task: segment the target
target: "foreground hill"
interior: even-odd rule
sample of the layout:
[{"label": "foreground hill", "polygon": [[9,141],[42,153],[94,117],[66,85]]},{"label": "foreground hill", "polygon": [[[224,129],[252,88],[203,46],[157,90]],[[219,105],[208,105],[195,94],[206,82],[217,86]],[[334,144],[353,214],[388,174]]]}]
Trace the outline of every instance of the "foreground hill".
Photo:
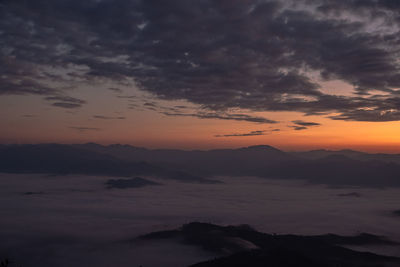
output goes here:
[{"label": "foreground hill", "polygon": [[185,244],[196,246],[207,251],[212,251],[222,256],[216,259],[192,265],[194,267],[225,267],[269,266],[286,267],[298,266],[317,267],[329,267],[340,266],[353,267],[400,266],[400,258],[384,256],[366,252],[360,252],[345,248],[340,245],[399,245],[382,237],[366,234],[355,236],[341,236],[332,234],[316,236],[272,235],[259,232],[248,226],[219,226],[211,224],[194,222],[187,224],[176,230],[157,232],[138,237],[142,240],[157,240],[166,239],[177,240]]}]

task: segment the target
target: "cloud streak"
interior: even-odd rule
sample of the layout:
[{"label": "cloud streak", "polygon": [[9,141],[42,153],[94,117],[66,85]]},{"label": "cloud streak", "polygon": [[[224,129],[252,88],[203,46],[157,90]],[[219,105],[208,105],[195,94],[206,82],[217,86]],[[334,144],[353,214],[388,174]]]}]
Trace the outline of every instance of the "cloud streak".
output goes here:
[{"label": "cloud streak", "polygon": [[257,136],[266,135],[267,133],[267,131],[263,130],[255,130],[257,131],[253,131],[246,133],[236,133],[230,134],[216,135],[213,137],[240,137]]},{"label": "cloud streak", "polygon": [[107,116],[99,115],[95,115],[92,117],[96,119],[109,120],[123,120],[127,118],[122,116],[115,117]]},{"label": "cloud streak", "polygon": [[304,130],[308,129],[308,127],[302,126],[289,126],[292,128],[297,131]]},{"label": "cloud streak", "polygon": [[50,96],[45,98],[45,100],[52,102],[53,102],[52,105],[58,107],[69,109],[78,108],[87,103],[85,100],[82,100],[77,98],[66,96]]},{"label": "cloud streak", "polygon": [[294,120],[296,121],[291,121],[295,124],[300,126],[304,126],[308,127],[313,126],[318,126],[322,125],[320,123],[312,122],[308,122],[300,120]]},{"label": "cloud streak", "polygon": [[100,128],[90,127],[82,127],[76,126],[72,126],[68,128],[75,130],[76,130],[80,132],[93,131],[98,131],[102,130]]},{"label": "cloud streak", "polygon": [[163,114],[167,116],[176,116],[189,117],[193,117],[201,119],[213,119],[226,120],[243,121],[264,124],[274,124],[279,122],[272,120],[262,117],[256,116],[252,116],[245,114],[234,114],[228,113],[206,112],[190,113],[186,113],[160,112]]}]

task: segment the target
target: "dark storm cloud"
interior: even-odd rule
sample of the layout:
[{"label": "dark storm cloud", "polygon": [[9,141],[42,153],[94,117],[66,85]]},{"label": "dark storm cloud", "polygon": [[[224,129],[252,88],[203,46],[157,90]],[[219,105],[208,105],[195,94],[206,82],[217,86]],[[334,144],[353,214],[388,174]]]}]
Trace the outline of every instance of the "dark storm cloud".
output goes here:
[{"label": "dark storm cloud", "polygon": [[122,116],[114,117],[99,115],[95,115],[92,117],[96,119],[111,120],[122,120],[127,118]]},{"label": "dark storm cloud", "polygon": [[213,136],[215,137],[239,137],[256,136],[265,135],[267,134],[265,130],[256,130],[258,131],[253,131],[246,133],[236,133],[230,134],[218,135]]},{"label": "dark storm cloud", "polygon": [[[45,81],[59,79],[67,83],[71,79],[90,81],[101,78],[120,83],[132,77],[140,88],[166,100],[186,100],[218,113],[234,108],[256,111],[296,111],[311,115],[335,113],[331,118],[341,120],[379,121],[400,120],[398,98],[400,83],[399,51],[400,35],[397,28],[400,24],[400,10],[398,2],[391,0],[340,1],[326,0],[321,1],[309,0],[296,1],[297,9],[292,8],[291,1],[273,1],[251,0],[247,1],[207,0],[194,1],[172,0],[167,2],[158,0],[93,0],[79,1],[75,0],[29,1],[16,0],[0,2],[0,59],[7,63],[0,69],[6,72],[0,83],[0,94],[54,94]],[[311,73],[319,73],[322,80],[340,80],[353,85],[357,94],[353,96],[336,96],[323,93],[319,81],[312,78]],[[67,79],[59,74],[47,71],[45,66],[57,66],[68,70]],[[58,106],[71,106],[79,103],[61,102]],[[377,90],[387,94],[377,98],[373,93]],[[208,117],[201,115],[187,114],[182,116]],[[373,23],[381,19],[379,28]]]},{"label": "dark storm cloud", "polygon": [[312,122],[308,122],[300,120],[294,120],[296,121],[291,121],[295,124],[300,126],[304,126],[308,127],[313,126],[317,126],[321,125],[320,123]]},{"label": "dark storm cloud", "polygon": [[201,119],[214,119],[227,120],[244,121],[257,123],[266,124],[270,124],[279,123],[276,121],[272,120],[262,117],[255,116],[251,116],[246,114],[235,114],[223,113],[209,112],[187,113],[178,113],[164,112],[160,112],[163,114],[169,116],[195,117]]}]

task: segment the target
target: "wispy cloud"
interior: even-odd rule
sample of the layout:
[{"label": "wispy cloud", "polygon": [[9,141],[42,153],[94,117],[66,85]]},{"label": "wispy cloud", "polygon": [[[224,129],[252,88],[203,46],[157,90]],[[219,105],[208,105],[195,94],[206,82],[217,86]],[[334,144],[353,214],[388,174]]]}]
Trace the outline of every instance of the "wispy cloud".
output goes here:
[{"label": "wispy cloud", "polygon": [[301,126],[311,127],[312,126],[318,126],[322,125],[320,123],[312,122],[308,122],[300,120],[294,120],[296,121],[291,121],[295,124]]},{"label": "wispy cloud", "polygon": [[253,136],[257,136],[266,135],[267,133],[267,131],[263,130],[255,130],[257,131],[253,131],[246,133],[237,133],[227,134],[219,135],[215,135],[215,137],[242,137]]},{"label": "wispy cloud", "polygon": [[307,127],[303,126],[288,126],[290,127],[297,131],[309,129]]},{"label": "wispy cloud", "polygon": [[121,93],[124,91],[121,89],[112,87],[107,89],[115,93]]},{"label": "wispy cloud", "polygon": [[123,120],[127,118],[123,116],[112,117],[112,116],[95,115],[92,117],[96,119],[111,120]]},{"label": "wispy cloud", "polygon": [[72,126],[68,128],[75,130],[76,130],[80,132],[91,131],[98,131],[102,130],[99,128],[89,127],[84,127]]},{"label": "wispy cloud", "polygon": [[50,96],[45,98],[45,100],[52,102],[53,102],[52,105],[58,107],[70,109],[74,108],[78,108],[87,103],[85,100],[80,99],[72,97],[66,96]]},{"label": "wispy cloud", "polygon": [[209,112],[187,113],[162,112],[162,114],[169,116],[175,116],[194,117],[202,119],[214,119],[227,120],[244,121],[257,123],[264,124],[271,124],[278,123],[277,121],[271,120],[263,117],[247,115],[248,114],[235,114],[225,113]]}]

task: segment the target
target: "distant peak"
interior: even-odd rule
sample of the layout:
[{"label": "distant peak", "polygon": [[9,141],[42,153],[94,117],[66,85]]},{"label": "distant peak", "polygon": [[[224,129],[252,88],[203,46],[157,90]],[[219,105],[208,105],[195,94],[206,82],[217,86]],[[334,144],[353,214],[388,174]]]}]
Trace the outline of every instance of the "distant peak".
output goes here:
[{"label": "distant peak", "polygon": [[130,145],[124,144],[114,143],[116,144],[110,144],[109,147],[132,147]]},{"label": "distant peak", "polygon": [[102,145],[92,142],[87,142],[89,143],[85,143],[82,145],[87,146],[102,146]]},{"label": "distant peak", "polygon": [[250,146],[243,149],[258,150],[267,150],[280,151],[280,150],[268,145],[253,145],[255,146]]}]

